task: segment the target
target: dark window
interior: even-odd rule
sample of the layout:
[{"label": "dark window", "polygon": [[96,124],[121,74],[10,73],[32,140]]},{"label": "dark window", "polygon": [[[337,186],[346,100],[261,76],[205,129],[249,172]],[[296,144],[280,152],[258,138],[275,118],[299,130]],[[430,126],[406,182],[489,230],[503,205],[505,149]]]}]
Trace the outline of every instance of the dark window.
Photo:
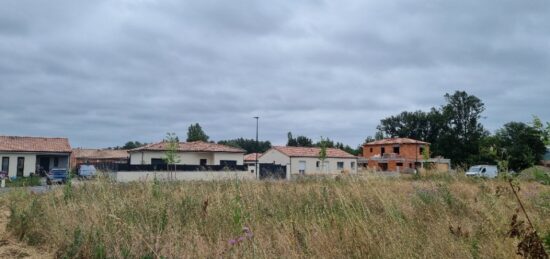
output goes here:
[{"label": "dark window", "polygon": [[237,161],[233,160],[220,160],[220,165],[223,166],[235,166],[237,165]]},{"label": "dark window", "polygon": [[2,164],[1,171],[8,172],[9,170],[9,157],[3,157],[2,160]]},{"label": "dark window", "polygon": [[337,162],[337,169],[340,169],[338,170],[343,169],[344,169],[344,162]]},{"label": "dark window", "polygon": [[317,161],[316,163],[316,167],[319,168],[320,166],[320,161]]},{"label": "dark window", "polygon": [[24,175],[24,166],[25,158],[23,157],[18,157],[17,162],[17,177],[23,177]]},{"label": "dark window", "polygon": [[381,147],[381,155],[384,155],[385,153],[385,147]]},{"label": "dark window", "polygon": [[398,154],[400,154],[400,147],[398,146],[394,146],[393,149],[393,153]]},{"label": "dark window", "polygon": [[202,166],[206,166],[207,164],[207,159],[200,159],[200,165]]},{"label": "dark window", "polygon": [[396,166],[403,166],[403,163],[397,163]]},{"label": "dark window", "polygon": [[370,148],[370,153],[374,152],[373,151],[373,148]]},{"label": "dark window", "polygon": [[54,160],[54,167],[58,167],[59,165],[59,158],[55,157]]},{"label": "dark window", "polygon": [[164,159],[162,159],[152,158],[151,161],[151,165],[155,165],[153,166],[160,165],[165,165],[166,163]]},{"label": "dark window", "polygon": [[424,152],[424,147],[419,147],[419,154],[423,154]]},{"label": "dark window", "polygon": [[412,163],[409,163],[409,168],[412,168]]}]

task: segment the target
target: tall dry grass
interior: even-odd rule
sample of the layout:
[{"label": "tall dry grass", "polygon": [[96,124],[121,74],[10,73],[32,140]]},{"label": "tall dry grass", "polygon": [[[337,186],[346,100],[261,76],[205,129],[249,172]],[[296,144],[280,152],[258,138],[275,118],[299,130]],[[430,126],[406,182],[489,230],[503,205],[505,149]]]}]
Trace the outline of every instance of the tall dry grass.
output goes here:
[{"label": "tall dry grass", "polygon": [[[2,201],[11,211],[9,229],[15,237],[67,258],[157,258],[253,257],[392,258],[515,258],[517,240],[508,237],[510,221],[518,206],[506,182],[465,179],[433,174],[420,177],[391,178],[381,177],[344,177],[336,179],[303,179],[287,182],[226,181],[216,182],[143,183],[117,184],[105,180],[76,187],[70,185],[47,194],[37,195],[22,191],[9,193]],[[550,232],[550,187],[534,183],[522,182],[520,195],[540,234]]]}]

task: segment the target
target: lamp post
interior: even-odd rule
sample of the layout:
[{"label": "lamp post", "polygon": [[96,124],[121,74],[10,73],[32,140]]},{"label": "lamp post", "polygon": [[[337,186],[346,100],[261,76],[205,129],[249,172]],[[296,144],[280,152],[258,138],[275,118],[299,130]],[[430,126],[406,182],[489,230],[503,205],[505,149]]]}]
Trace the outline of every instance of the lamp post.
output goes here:
[{"label": "lamp post", "polygon": [[258,169],[259,171],[258,164],[258,157],[259,143],[258,139],[259,121],[259,117],[257,116],[256,116],[252,118],[256,119],[256,140],[255,165],[256,178],[259,179],[259,174]]}]

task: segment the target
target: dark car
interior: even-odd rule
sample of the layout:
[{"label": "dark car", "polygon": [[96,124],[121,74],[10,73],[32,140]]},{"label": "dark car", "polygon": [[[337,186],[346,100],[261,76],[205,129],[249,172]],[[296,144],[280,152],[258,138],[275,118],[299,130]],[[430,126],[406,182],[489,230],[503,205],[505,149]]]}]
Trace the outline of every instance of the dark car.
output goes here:
[{"label": "dark car", "polygon": [[49,171],[46,176],[47,178],[47,184],[50,185],[54,183],[66,183],[66,182],[68,178],[68,173],[67,169],[61,168],[54,168]]}]

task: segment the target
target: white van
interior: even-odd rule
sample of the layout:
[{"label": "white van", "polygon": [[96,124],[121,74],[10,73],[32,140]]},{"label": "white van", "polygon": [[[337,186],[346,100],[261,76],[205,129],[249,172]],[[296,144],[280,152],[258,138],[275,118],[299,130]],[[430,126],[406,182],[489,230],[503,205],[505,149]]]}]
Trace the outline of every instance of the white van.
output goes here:
[{"label": "white van", "polygon": [[469,167],[471,168],[466,172],[466,176],[472,176],[490,178],[496,178],[498,175],[498,170],[497,166],[491,165],[476,165],[476,166]]},{"label": "white van", "polygon": [[96,169],[94,165],[80,165],[78,172],[78,174],[81,178],[90,179],[96,176]]}]

